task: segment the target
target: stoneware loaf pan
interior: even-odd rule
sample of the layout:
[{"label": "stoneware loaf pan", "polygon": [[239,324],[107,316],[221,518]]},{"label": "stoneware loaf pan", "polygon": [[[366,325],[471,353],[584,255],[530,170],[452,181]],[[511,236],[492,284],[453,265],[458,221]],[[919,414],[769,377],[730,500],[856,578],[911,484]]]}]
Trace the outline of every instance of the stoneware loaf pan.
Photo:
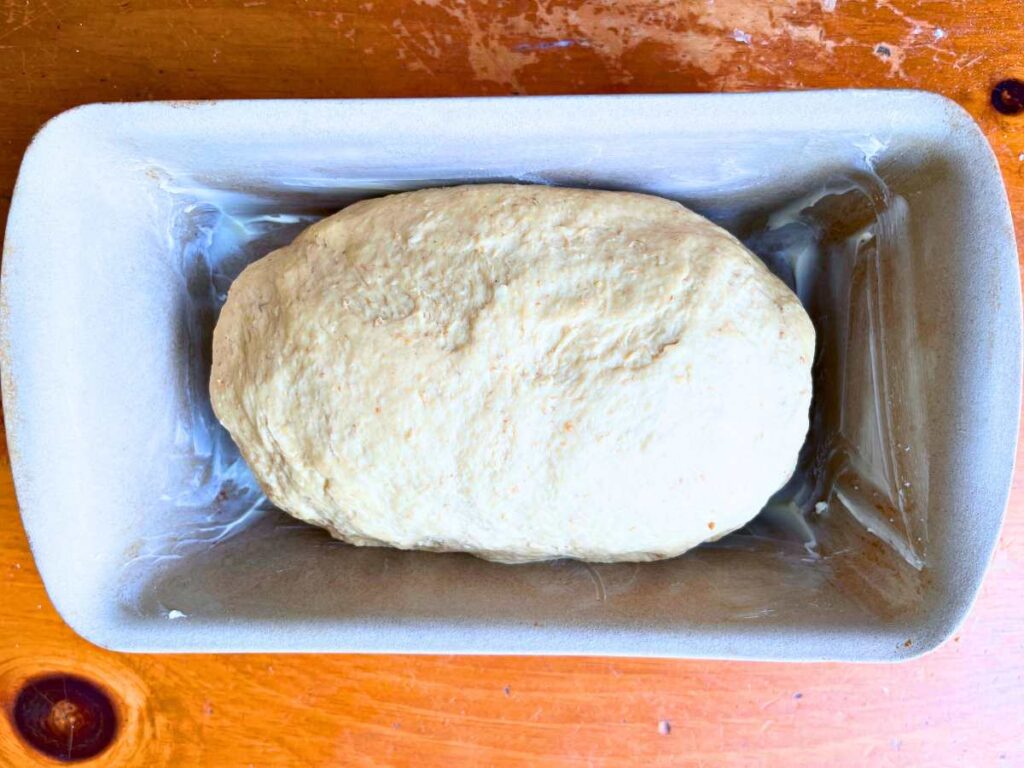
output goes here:
[{"label": "stoneware loaf pan", "polygon": [[[1019,416],[1021,313],[1017,255],[1007,201],[996,162],[980,130],[958,106],[933,94],[905,91],[825,91],[811,93],[351,101],[251,101],[89,105],[57,116],[42,129],[25,155],[13,199],[3,254],[2,373],[4,413],[19,506],[40,572],[57,610],[77,632],[100,646],[127,651],[269,651],[601,654],[787,660],[900,660],[934,648],[952,633],[972,604],[996,541],[1010,485]],[[733,231],[799,293],[819,330],[812,427],[793,479],[745,529],[673,560],[646,564],[593,565],[567,561],[508,567],[465,556],[350,547],[271,508],[208,407],[209,336],[229,284],[241,269],[319,218],[355,200],[399,190],[493,180],[646,191],[680,200]]]}]

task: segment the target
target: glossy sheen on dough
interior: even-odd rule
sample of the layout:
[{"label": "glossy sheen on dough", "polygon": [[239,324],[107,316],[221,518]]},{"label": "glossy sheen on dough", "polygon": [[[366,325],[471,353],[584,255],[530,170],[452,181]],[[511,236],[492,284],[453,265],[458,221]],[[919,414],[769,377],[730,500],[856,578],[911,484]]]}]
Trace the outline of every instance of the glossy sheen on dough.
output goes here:
[{"label": "glossy sheen on dough", "polygon": [[355,204],[307,229],[291,244],[250,265],[233,284],[213,337],[212,404],[272,501],[282,509],[354,544],[465,552],[504,562],[570,557],[594,561],[647,560],[673,556],[745,524],[790,476],[808,427],[814,330],[798,299],[731,235],[676,203],[647,195],[517,185],[487,185],[421,190]]}]

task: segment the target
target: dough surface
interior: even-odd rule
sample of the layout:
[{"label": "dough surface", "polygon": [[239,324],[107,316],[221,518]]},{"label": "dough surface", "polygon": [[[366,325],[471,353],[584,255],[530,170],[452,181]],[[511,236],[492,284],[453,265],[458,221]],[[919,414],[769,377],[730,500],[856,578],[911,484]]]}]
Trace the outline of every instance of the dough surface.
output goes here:
[{"label": "dough surface", "polygon": [[808,427],[815,330],[797,298],[730,234],[672,201],[640,194],[496,184],[420,190],[357,203],[307,229],[289,245],[248,266],[231,288],[213,337],[212,402],[272,503],[352,544],[464,552],[507,563],[566,557],[602,562],[669,558],[744,525],[791,475]]}]

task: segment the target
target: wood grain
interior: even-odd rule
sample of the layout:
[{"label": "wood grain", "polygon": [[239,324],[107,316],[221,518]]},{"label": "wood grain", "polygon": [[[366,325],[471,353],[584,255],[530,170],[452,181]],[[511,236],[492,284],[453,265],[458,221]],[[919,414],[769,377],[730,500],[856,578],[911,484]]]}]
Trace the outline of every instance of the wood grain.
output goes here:
[{"label": "wood grain", "polygon": [[[88,764],[157,766],[612,765],[952,765],[1024,765],[1024,490],[1018,477],[1001,540],[977,606],[955,640],[928,657],[897,666],[751,664],[607,659],[350,656],[138,656],[109,654],[78,639],[60,620],[46,599],[19,521],[5,453],[0,471],[0,707],[8,713],[21,684],[37,674],[73,671],[110,689],[122,716],[122,729],[109,752]],[[1006,77],[1024,77],[1024,22],[1018,0],[967,2],[892,0],[784,0],[772,3],[629,0],[589,4],[533,0],[461,3],[451,0],[280,1],[0,0],[0,219],[4,222],[19,159],[34,131],[50,116],[79,103],[108,100],[734,90],[846,86],[927,88],[953,97],[979,120],[1002,166],[1019,231],[1024,230],[1024,116],[1001,116],[988,104],[992,84]],[[0,715],[0,765],[54,765],[29,749]]]}]

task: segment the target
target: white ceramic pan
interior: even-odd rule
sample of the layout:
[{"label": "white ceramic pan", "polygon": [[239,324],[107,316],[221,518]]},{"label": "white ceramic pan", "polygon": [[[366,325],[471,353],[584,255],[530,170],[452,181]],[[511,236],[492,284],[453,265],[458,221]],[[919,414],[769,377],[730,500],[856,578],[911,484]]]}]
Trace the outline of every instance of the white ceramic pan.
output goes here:
[{"label": "white ceramic pan", "polygon": [[[898,660],[935,647],[955,629],[973,601],[997,537],[1010,482],[1018,424],[1021,314],[1017,257],[1007,202],[996,163],[979,129],[957,105],[927,93],[834,91],[814,93],[384,101],[287,101],[94,105],[67,112],[46,125],[25,155],[12,204],[3,257],[3,398],[12,463],[23,521],[48,592],[65,620],[87,640],[130,651],[364,651],[597,654],[804,660]],[[651,191],[683,201],[737,233],[799,292],[820,330],[813,428],[794,480],[749,528],[677,559],[651,564],[594,566],[571,562],[502,567],[466,556],[350,548],[267,507],[233,447],[210,413],[206,389],[209,333],[227,286],[240,269],[315,219],[356,199],[397,190],[485,179]]]}]

